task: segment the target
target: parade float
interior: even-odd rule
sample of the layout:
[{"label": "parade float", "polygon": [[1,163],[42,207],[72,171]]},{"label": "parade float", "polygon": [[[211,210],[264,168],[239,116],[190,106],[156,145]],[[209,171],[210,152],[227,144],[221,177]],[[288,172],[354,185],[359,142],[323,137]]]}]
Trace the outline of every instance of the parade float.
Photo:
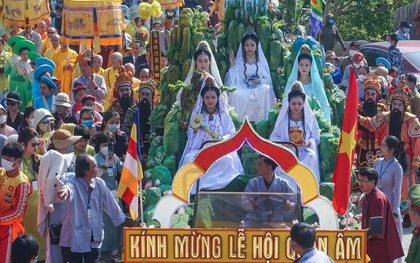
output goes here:
[{"label": "parade float", "polygon": [[[139,228],[125,228],[124,233],[124,262],[293,262],[296,256],[289,246],[289,229],[293,222],[287,222],[282,229],[248,229],[240,222],[241,218],[220,218],[219,213],[225,215],[227,210],[241,209],[224,201],[242,197],[247,181],[254,177],[254,164],[260,154],[270,157],[299,185],[297,219],[310,223],[317,223],[320,227],[316,244],[318,248],[326,252],[336,262],[367,262],[366,249],[367,230],[353,230],[355,223],[337,215],[331,203],[334,185],[331,181],[338,149],[345,105],[345,94],[334,86],[327,69],[324,74],[324,49],[313,37],[298,37],[292,46],[286,43],[279,24],[272,23],[273,13],[266,2],[249,0],[245,1],[225,1],[224,19],[218,33],[206,25],[205,14],[189,9],[183,9],[180,13],[179,22],[172,30],[170,41],[171,45],[166,54],[171,62],[170,66],[162,71],[160,86],[161,96],[149,119],[152,131],[147,164],[148,170],[144,171],[145,188],[141,193],[144,214],[139,218],[145,227]],[[228,139],[212,141],[201,150],[191,162],[178,169],[179,162],[187,140],[186,130],[190,124],[191,113],[203,80],[200,73],[193,75],[190,86],[183,82],[189,71],[195,49],[200,41],[207,40],[216,59],[222,80],[228,71],[230,49],[235,52],[248,25],[253,27],[257,35],[266,36],[260,39],[264,53],[268,60],[275,93],[278,100],[274,101],[275,109],[269,113],[268,119],[253,124],[246,120],[242,124],[233,108],[229,108],[229,113],[238,131]],[[316,109],[321,107],[316,99],[311,98],[310,102],[321,130],[321,141],[319,147],[322,183],[318,185],[313,172],[300,162],[296,154],[289,147],[267,140],[274,127],[287,81],[297,54],[304,43],[311,49],[332,110],[330,124]],[[194,185],[216,160],[233,151],[238,151],[245,171],[236,184],[214,193],[199,192],[191,199],[190,192]],[[221,86],[220,90],[234,92],[234,87]],[[181,100],[177,101],[176,96],[180,88],[183,88]]]}]

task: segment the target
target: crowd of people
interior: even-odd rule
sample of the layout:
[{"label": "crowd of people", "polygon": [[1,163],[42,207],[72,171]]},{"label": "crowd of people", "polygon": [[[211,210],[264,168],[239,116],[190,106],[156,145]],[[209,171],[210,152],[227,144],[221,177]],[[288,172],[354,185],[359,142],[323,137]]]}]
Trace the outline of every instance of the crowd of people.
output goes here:
[{"label": "crowd of people", "polygon": [[[61,37],[63,5],[54,1],[52,17],[4,35],[0,41],[0,61],[3,65],[0,80],[2,95],[0,107],[0,146],[2,156],[0,174],[0,262],[96,262],[101,260],[102,252],[110,251],[113,262],[118,262],[122,244],[122,227],[126,217],[127,208],[117,196],[117,189],[136,110],[140,110],[141,147],[146,159],[149,146],[146,139],[150,132],[148,120],[154,105],[159,101],[159,89],[153,78],[153,69],[150,65],[150,45],[141,38],[141,32],[160,31],[161,69],[171,64],[164,56],[169,47],[171,31],[176,21],[176,12],[168,11],[163,19],[151,25],[138,16],[124,18],[123,45],[104,47],[98,55],[88,48],[84,50],[71,46]],[[348,55],[339,60],[333,50],[337,39],[345,52],[346,47],[334,24],[335,18],[330,14],[323,31],[322,44],[326,52],[324,64],[333,77],[335,85],[349,95],[350,74],[355,74],[359,91],[358,128],[356,147],[359,189],[365,194],[361,199],[363,228],[369,228],[369,217],[383,216],[386,229],[383,235],[368,237],[368,253],[374,263],[402,259],[401,241],[390,250],[390,242],[402,238],[402,226],[410,226],[410,216],[417,227],[420,211],[420,188],[413,186],[409,196],[414,204],[403,220],[400,208],[402,191],[415,183],[420,164],[420,110],[419,77],[404,71],[402,54],[398,47],[398,41],[409,41],[410,23],[402,20],[400,29],[386,38],[390,56],[377,58],[375,71],[369,67],[357,41],[350,43]],[[191,161],[205,142],[211,139],[227,139],[236,132],[228,107],[233,107],[242,122],[246,118],[255,123],[268,119],[275,97],[269,66],[258,36],[253,30],[246,29],[236,54],[230,52],[230,67],[224,80],[220,76],[210,44],[202,40],[195,51],[185,84],[197,85],[200,80],[190,117],[201,121],[201,128],[188,127],[186,144],[178,167]],[[303,45],[297,55],[284,92],[283,104],[270,137],[271,141],[291,141],[297,145],[300,159],[313,173],[318,183],[322,183],[319,158],[320,128],[309,98],[317,98],[324,121],[331,123],[331,108],[310,46]],[[255,167],[258,177],[248,182],[245,192],[296,192],[297,185],[269,158],[260,156]],[[245,172],[238,153],[232,152],[217,161],[200,180],[200,189],[211,190],[222,189]],[[299,223],[291,228],[291,248],[303,257],[297,262],[333,262],[314,247],[315,232],[311,226]],[[244,220],[247,227],[257,227],[262,217],[253,210],[259,203],[252,199],[243,201],[248,213]],[[206,9],[208,26],[217,29],[219,25],[218,12],[211,12],[214,3],[209,0]],[[283,221],[282,215],[274,212],[266,226],[275,228]],[[281,207],[293,210],[296,199],[283,200]],[[23,246],[30,247],[28,257],[12,253]],[[237,87],[235,91],[220,91],[222,85]],[[415,249],[410,249],[409,260],[420,256]],[[179,102],[188,91],[181,89],[176,96]],[[120,7],[126,13],[131,2]]]}]

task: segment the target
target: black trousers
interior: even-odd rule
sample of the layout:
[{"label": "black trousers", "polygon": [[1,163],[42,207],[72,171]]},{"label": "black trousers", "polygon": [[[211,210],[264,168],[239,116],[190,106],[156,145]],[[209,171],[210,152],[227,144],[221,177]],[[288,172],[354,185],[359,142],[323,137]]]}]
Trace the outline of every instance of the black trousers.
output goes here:
[{"label": "black trousers", "polygon": [[91,248],[90,252],[83,253],[79,253],[71,252],[70,247],[61,247],[63,262],[76,263],[95,263],[99,262],[99,248]]}]

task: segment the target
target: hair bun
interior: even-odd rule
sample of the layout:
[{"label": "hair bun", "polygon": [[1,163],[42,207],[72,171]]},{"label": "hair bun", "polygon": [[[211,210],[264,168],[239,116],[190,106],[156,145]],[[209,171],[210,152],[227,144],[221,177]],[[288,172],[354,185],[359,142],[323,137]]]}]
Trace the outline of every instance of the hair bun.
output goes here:
[{"label": "hair bun", "polygon": [[214,78],[208,77],[207,77],[205,81],[205,85],[208,86],[215,86],[213,79]]},{"label": "hair bun", "polygon": [[299,91],[304,92],[304,90],[301,82],[300,81],[296,81],[294,82],[293,82],[291,87],[291,91]]}]

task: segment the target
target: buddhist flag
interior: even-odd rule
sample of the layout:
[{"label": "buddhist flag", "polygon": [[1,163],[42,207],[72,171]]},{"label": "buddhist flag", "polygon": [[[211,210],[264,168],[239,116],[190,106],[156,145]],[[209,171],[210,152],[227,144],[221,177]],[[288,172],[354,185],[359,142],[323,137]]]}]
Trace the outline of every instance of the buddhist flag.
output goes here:
[{"label": "buddhist flag", "polygon": [[139,110],[137,110],[134,119],[129,143],[121,176],[120,182],[117,193],[118,196],[129,205],[131,215],[133,220],[137,220],[139,211],[138,205],[139,203],[138,193],[139,183],[143,177],[143,173],[141,165],[140,135],[139,116]]},{"label": "buddhist flag", "polygon": [[354,160],[354,150],[356,143],[357,120],[358,110],[358,86],[356,81],[356,77],[353,66],[350,66],[350,74],[348,90],[348,95],[346,99],[346,105],[344,114],[342,130],[339,147],[336,165],[334,171],[332,180],[335,184],[333,196],[333,206],[337,213],[341,215],[345,214],[347,210],[350,193],[351,181],[351,171]]},{"label": "buddhist flag", "polygon": [[323,15],[322,8],[322,0],[310,0],[310,12],[309,21],[311,26],[310,35],[316,39],[319,32],[322,31],[322,19]]}]

